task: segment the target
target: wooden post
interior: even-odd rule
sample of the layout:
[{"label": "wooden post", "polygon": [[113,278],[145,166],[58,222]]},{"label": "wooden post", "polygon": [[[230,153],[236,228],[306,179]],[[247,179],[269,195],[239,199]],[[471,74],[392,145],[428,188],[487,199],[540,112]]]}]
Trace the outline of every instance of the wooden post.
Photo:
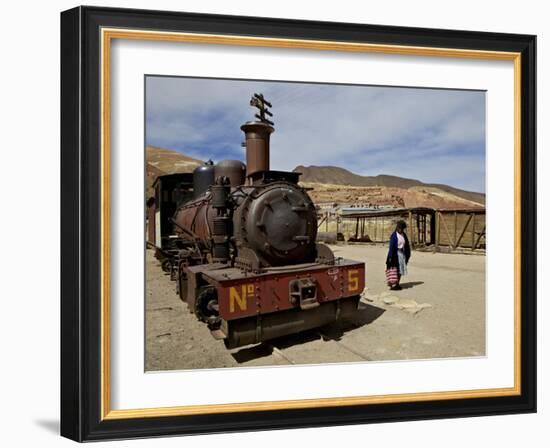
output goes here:
[{"label": "wooden post", "polygon": [[441,227],[440,225],[441,215],[439,211],[436,211],[434,215],[435,219],[435,229],[436,227],[435,236],[435,252],[439,251],[440,239]]},{"label": "wooden post", "polygon": [[475,232],[476,218],[476,214],[474,213],[472,213],[473,218],[472,223],[472,230],[471,247],[472,252],[475,248]]},{"label": "wooden post", "polygon": [[148,241],[153,244],[155,244],[155,237],[156,233],[155,228],[155,207],[156,209],[155,203],[154,203],[149,206],[148,205],[147,214],[147,221],[148,237]]},{"label": "wooden post", "polygon": [[374,227],[375,225],[374,232],[374,241],[377,241],[377,237],[378,221],[378,217],[375,217],[375,222]]},{"label": "wooden post", "polygon": [[326,218],[326,216],[322,216],[321,220],[318,223],[318,229],[320,229],[321,225],[322,225]]},{"label": "wooden post", "polygon": [[415,221],[416,225],[417,243],[419,244],[421,243],[420,230],[419,215],[417,212]]},{"label": "wooden post", "polygon": [[423,243],[426,244],[427,244],[427,214],[424,214],[423,217]]},{"label": "wooden post", "polygon": [[481,239],[485,234],[486,226],[484,226],[477,239],[474,246],[474,250],[478,246]]},{"label": "wooden post", "polygon": [[434,212],[429,215],[430,217],[430,244],[434,245],[434,250],[437,250],[436,245],[436,216],[437,212],[434,211]]},{"label": "wooden post", "polygon": [[358,238],[359,222],[359,218],[357,218],[356,221],[355,238],[356,239]]},{"label": "wooden post", "polygon": [[424,242],[426,245],[428,240],[427,237],[427,214],[425,214],[424,216],[424,220],[423,224],[424,228],[423,234],[424,232]]},{"label": "wooden post", "polygon": [[411,247],[414,247],[414,230],[412,224],[412,211],[409,211],[409,226],[411,234],[410,237],[410,241]]},{"label": "wooden post", "polygon": [[458,224],[457,213],[455,210],[454,215],[454,230],[453,234],[454,238],[453,237],[454,242],[453,247],[454,245],[455,250],[458,245],[457,240],[457,230]]},{"label": "wooden post", "polygon": [[369,236],[371,239],[372,241],[372,230],[371,232],[372,224],[372,219],[370,218],[368,219],[367,220],[367,232]]}]

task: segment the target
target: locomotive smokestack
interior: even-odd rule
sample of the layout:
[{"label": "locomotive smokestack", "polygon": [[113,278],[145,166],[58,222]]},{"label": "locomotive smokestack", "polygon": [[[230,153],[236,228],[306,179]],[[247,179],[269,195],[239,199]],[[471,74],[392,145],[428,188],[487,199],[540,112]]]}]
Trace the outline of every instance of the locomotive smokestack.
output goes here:
[{"label": "locomotive smokestack", "polygon": [[247,176],[259,171],[268,171],[270,168],[270,135],[274,130],[273,126],[260,122],[247,122],[240,127],[245,132],[246,140],[246,154]]},{"label": "locomotive smokestack", "polygon": [[245,132],[246,142],[246,154],[247,176],[260,171],[268,171],[270,168],[270,134],[274,131],[273,122],[266,118],[266,115],[272,117],[272,113],[266,108],[273,106],[260,94],[254,94],[249,105],[259,108],[259,113],[254,116],[259,120],[247,122],[240,127]]}]

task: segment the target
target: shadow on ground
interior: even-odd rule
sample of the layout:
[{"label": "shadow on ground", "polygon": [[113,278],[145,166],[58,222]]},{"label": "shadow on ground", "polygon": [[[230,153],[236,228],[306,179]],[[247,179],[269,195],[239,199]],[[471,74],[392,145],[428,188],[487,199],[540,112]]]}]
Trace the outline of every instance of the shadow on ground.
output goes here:
[{"label": "shadow on ground", "polygon": [[409,289],[419,285],[421,285],[425,283],[422,281],[414,281],[410,282],[400,283],[401,289]]},{"label": "shadow on ground", "polygon": [[317,331],[325,341],[332,340],[338,341],[346,332],[360,328],[373,322],[379,318],[385,311],[384,309],[370,304],[359,302],[358,310],[354,316],[343,321],[326,326]]},{"label": "shadow on ground", "polygon": [[60,430],[60,424],[58,420],[49,419],[38,419],[33,422],[37,425],[42,428],[48,432],[56,434],[59,434]]},{"label": "shadow on ground", "polygon": [[[245,347],[231,354],[238,363],[242,363],[273,355],[274,348],[283,349],[321,339],[324,341],[338,341],[346,332],[354,330],[369,324],[379,318],[386,311],[376,306],[360,302],[357,311],[353,317],[322,327],[282,337],[261,343],[257,345]],[[424,283],[422,282],[410,282],[413,283]]]}]

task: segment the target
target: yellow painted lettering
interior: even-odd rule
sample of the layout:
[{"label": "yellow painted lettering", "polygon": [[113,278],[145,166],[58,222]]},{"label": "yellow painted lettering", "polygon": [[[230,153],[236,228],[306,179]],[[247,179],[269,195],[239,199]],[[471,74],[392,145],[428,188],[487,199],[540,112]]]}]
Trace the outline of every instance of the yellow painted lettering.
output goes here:
[{"label": "yellow painted lettering", "polygon": [[235,287],[230,287],[229,296],[229,303],[230,313],[235,312],[235,304],[236,302],[242,312],[247,309],[247,292],[246,285],[242,285],[242,295],[240,295]]},{"label": "yellow painted lettering", "polygon": [[358,270],[349,270],[348,273],[348,288],[349,292],[354,292],[358,290],[359,289],[359,285]]}]

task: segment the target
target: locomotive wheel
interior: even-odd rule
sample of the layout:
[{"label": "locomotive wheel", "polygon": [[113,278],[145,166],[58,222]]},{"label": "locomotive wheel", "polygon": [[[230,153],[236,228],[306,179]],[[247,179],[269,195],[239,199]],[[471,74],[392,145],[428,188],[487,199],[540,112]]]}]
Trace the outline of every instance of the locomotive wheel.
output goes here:
[{"label": "locomotive wheel", "polygon": [[172,267],[171,269],[172,264],[170,259],[166,259],[162,261],[161,266],[162,270],[165,272],[171,272]]},{"label": "locomotive wheel", "polygon": [[218,313],[218,301],[216,289],[212,286],[206,286],[201,288],[195,303],[195,313],[198,319],[207,323],[210,329],[218,328],[220,321]]}]

